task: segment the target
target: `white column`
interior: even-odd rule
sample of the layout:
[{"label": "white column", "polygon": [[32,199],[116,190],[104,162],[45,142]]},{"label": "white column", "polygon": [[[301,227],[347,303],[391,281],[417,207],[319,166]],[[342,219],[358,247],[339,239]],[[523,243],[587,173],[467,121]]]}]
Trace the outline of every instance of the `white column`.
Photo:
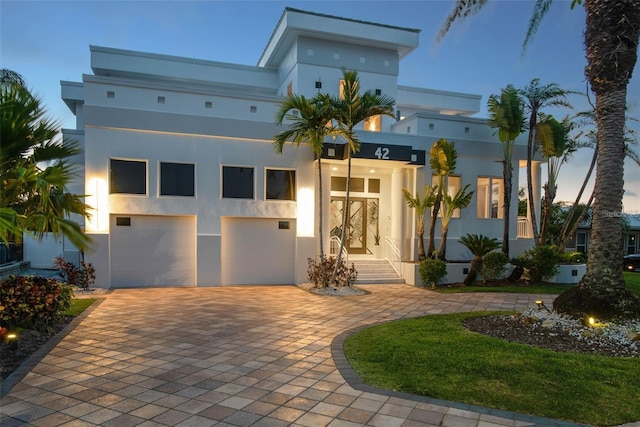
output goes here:
[{"label": "white column", "polygon": [[391,239],[400,251],[401,256],[404,260],[406,254],[404,246],[405,239],[404,232],[404,220],[406,213],[403,191],[401,190],[406,187],[406,174],[404,169],[400,168],[394,168],[391,177],[391,199],[389,202],[391,206]]},{"label": "white column", "polygon": [[[323,236],[322,235],[324,246],[325,256],[329,254],[330,244],[330,229],[329,231],[330,217],[331,191],[331,165],[325,162],[321,162],[322,172],[322,180],[323,198],[322,202],[323,210],[322,220]],[[319,231],[319,217],[316,222],[318,226],[316,230],[316,236],[320,236]],[[316,176],[315,180],[317,184],[318,178],[317,172],[318,164],[316,160]],[[316,253],[319,254],[319,237],[316,246]],[[316,190],[317,192],[319,187],[316,184]]]}]

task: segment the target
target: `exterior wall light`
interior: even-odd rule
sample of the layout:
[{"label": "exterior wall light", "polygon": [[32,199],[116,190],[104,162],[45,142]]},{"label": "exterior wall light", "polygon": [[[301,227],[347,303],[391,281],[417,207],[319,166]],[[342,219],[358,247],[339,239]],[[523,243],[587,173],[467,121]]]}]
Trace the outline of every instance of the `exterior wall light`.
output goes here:
[{"label": "exterior wall light", "polygon": [[108,217],[109,219],[107,185],[106,180],[99,178],[94,178],[88,181],[86,190],[87,198],[86,203],[93,208],[91,215],[87,222],[87,231],[92,232],[108,232]]}]

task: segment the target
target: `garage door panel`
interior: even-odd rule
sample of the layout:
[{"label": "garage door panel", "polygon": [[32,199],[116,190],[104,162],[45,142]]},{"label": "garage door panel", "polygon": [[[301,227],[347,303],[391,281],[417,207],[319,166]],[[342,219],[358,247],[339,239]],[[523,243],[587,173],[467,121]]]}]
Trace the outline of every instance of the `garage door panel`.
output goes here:
[{"label": "garage door panel", "polygon": [[[228,217],[222,219],[222,237],[221,272],[223,285],[250,285],[295,284],[295,258],[296,224],[294,219],[283,220],[267,218],[236,218]],[[281,227],[286,223],[288,228]]]},{"label": "garage door panel", "polygon": [[135,216],[128,216],[129,221],[123,221],[124,225],[117,225],[116,216],[111,218],[111,256],[112,286],[117,287],[142,286],[195,286],[195,221],[193,217]]}]

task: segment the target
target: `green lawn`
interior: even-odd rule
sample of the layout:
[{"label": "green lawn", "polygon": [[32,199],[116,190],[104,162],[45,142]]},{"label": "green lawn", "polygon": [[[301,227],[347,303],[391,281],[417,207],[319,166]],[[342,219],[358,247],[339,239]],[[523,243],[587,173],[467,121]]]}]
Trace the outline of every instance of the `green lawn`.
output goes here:
[{"label": "green lawn", "polygon": [[[555,294],[560,294],[572,286],[572,284],[538,284],[529,286],[495,286],[497,287],[483,286],[455,287],[447,288],[448,287],[439,288],[435,291],[442,293],[454,293],[477,292],[492,292],[515,293],[532,293]],[[640,296],[640,273],[623,272],[623,276],[629,289]]]},{"label": "green lawn", "polygon": [[71,304],[69,309],[62,313],[63,316],[76,316],[80,314],[94,302],[95,302],[95,299],[85,298],[87,299],[72,299]]},{"label": "green lawn", "polygon": [[637,401],[640,394],[640,358],[618,358],[555,352],[525,345],[512,343],[468,331],[461,323],[464,318],[489,313],[464,313],[449,315],[437,315],[397,321],[362,330],[345,340],[345,352],[351,365],[366,383],[376,387],[546,417],[597,425],[620,424],[640,420],[640,406]]}]

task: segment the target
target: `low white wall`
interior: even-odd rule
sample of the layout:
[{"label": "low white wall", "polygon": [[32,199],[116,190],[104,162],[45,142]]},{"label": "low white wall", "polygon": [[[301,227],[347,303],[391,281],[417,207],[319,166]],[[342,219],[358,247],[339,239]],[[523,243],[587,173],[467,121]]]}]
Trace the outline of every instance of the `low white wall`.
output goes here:
[{"label": "low white wall", "polygon": [[550,283],[567,284],[575,284],[579,283],[582,279],[586,272],[586,264],[559,264],[557,274],[553,277],[548,277],[544,279]]}]

